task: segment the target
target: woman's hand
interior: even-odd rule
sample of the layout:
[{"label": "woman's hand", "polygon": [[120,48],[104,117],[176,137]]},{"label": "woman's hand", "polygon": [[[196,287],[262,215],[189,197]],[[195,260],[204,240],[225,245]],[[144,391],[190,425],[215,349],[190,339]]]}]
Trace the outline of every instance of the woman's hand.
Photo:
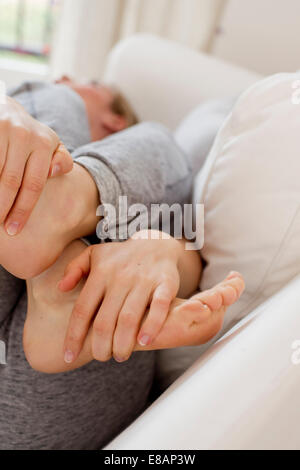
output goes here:
[{"label": "woman's hand", "polygon": [[54,177],[70,172],[73,166],[72,157],[60,141],[56,133],[46,126],[33,119],[16,101],[7,97],[4,104],[0,104],[0,224],[5,223],[6,232],[12,236],[18,234],[26,223],[40,196],[48,177]]},{"label": "woman's hand", "polygon": [[[65,361],[70,364],[77,359],[91,324],[93,321],[92,349],[94,358],[100,361],[107,361],[113,356],[119,362],[127,360],[133,351],[137,340],[141,346],[149,346],[160,332],[168,315],[169,309],[179,290],[180,283],[179,262],[182,251],[181,243],[173,238],[165,239],[131,239],[123,243],[114,243],[89,247],[67,267],[64,278],[59,285],[60,290],[66,292],[75,288],[83,276],[89,276],[74,308],[71,317],[65,341]],[[149,306],[149,313],[140,330],[140,325]]]},{"label": "woman's hand", "polygon": [[[74,305],[85,283],[83,279],[71,292],[64,293],[57,289],[57,285],[69,263],[85,251],[86,247],[81,241],[77,240],[69,245],[55,263],[46,271],[36,278],[27,281],[28,307],[23,337],[24,352],[31,367],[40,372],[53,374],[62,373],[76,369],[85,365],[93,360],[92,341],[92,323],[80,354],[73,363],[65,363],[63,353],[66,334]],[[150,350],[199,345],[208,341],[218,333],[222,327],[223,319],[227,308],[238,300],[245,287],[242,276],[238,273],[231,273],[225,280],[211,289],[200,293],[187,300],[176,298],[170,307],[167,318],[158,336],[150,345],[145,347],[135,344],[135,351],[146,351]],[[142,321],[147,321],[148,311]],[[189,261],[189,268],[191,271],[191,265]]]}]

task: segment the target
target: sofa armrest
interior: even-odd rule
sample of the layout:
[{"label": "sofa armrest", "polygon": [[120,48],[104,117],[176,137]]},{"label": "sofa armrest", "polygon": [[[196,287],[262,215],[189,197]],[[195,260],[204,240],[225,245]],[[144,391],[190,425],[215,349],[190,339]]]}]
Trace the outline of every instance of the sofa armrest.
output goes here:
[{"label": "sofa armrest", "polygon": [[268,449],[300,449],[300,364],[300,324],[299,306],[300,302],[300,276],[247,317],[213,346],[139,418],[107,447],[108,450],[131,449]]},{"label": "sofa armrest", "polygon": [[175,42],[147,34],[138,34],[120,42],[112,51],[109,58],[104,78],[105,82],[117,87],[129,100],[142,120],[151,120],[158,121],[174,129],[182,118],[196,106],[206,100],[237,96],[249,86],[262,77],[257,74],[227,63],[208,55],[190,49]]}]

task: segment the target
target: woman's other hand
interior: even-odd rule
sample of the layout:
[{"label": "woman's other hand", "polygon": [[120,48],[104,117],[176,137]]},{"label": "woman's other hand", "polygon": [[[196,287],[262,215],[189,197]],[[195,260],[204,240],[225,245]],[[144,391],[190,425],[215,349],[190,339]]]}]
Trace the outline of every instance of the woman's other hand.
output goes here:
[{"label": "woman's other hand", "polygon": [[[72,363],[78,357],[91,324],[93,324],[92,347],[94,359],[101,361],[108,361],[112,356],[119,362],[127,360],[133,351],[137,341],[142,346],[149,346],[160,332],[168,315],[169,309],[179,290],[180,284],[179,261],[182,248],[181,242],[171,238],[163,239],[160,232],[149,231],[156,239],[142,239],[141,231],[138,237],[122,243],[114,243],[92,246],[88,248],[67,267],[64,277],[59,285],[60,290],[67,292],[75,288],[78,283],[83,277],[89,276],[73,310],[65,342],[65,362]],[[141,329],[141,324],[148,307],[150,311]]]},{"label": "woman's other hand", "polygon": [[5,229],[9,235],[14,236],[21,232],[37,202],[48,178],[58,176],[70,172],[73,166],[72,157],[63,145],[54,131],[34,119],[13,99],[6,97],[5,102],[0,105],[0,224],[5,223]]}]

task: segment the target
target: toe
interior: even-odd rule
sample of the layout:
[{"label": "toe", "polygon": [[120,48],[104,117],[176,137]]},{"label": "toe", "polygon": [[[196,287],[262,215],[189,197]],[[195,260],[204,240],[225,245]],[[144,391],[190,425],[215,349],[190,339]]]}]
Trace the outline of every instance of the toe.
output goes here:
[{"label": "toe", "polygon": [[237,277],[230,280],[225,281],[224,286],[225,284],[227,288],[229,286],[232,288],[236,291],[237,299],[235,300],[238,300],[241,296],[245,289],[245,283],[243,278],[241,277]]},{"label": "toe", "polygon": [[237,271],[231,271],[227,277],[226,280],[228,280],[238,278],[242,278],[242,275]]},{"label": "toe", "polygon": [[201,301],[209,307],[211,311],[216,311],[220,309],[222,307],[223,303],[223,299],[220,290],[220,289],[215,288],[217,289],[212,289],[201,293],[200,298]]},{"label": "toe", "polygon": [[220,287],[220,292],[222,296],[223,302],[223,306],[230,306],[235,303],[238,299],[238,294],[236,289],[230,285],[226,286],[224,286]]},{"label": "toe", "polygon": [[191,318],[197,317],[199,321],[205,321],[211,316],[212,312],[208,306],[202,302],[202,294],[198,294],[191,298],[192,299],[187,300],[180,306],[176,309],[180,316],[184,314],[187,318]]}]

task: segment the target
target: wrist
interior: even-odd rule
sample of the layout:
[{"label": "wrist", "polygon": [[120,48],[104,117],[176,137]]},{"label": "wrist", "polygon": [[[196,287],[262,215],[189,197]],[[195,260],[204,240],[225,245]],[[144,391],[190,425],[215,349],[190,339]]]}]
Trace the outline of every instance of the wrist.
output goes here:
[{"label": "wrist", "polygon": [[162,254],[169,259],[172,259],[179,269],[180,260],[184,255],[184,250],[183,241],[176,239],[169,234],[161,231],[148,229],[137,232],[131,237],[131,240],[147,240],[152,241],[158,243],[161,248]]}]

